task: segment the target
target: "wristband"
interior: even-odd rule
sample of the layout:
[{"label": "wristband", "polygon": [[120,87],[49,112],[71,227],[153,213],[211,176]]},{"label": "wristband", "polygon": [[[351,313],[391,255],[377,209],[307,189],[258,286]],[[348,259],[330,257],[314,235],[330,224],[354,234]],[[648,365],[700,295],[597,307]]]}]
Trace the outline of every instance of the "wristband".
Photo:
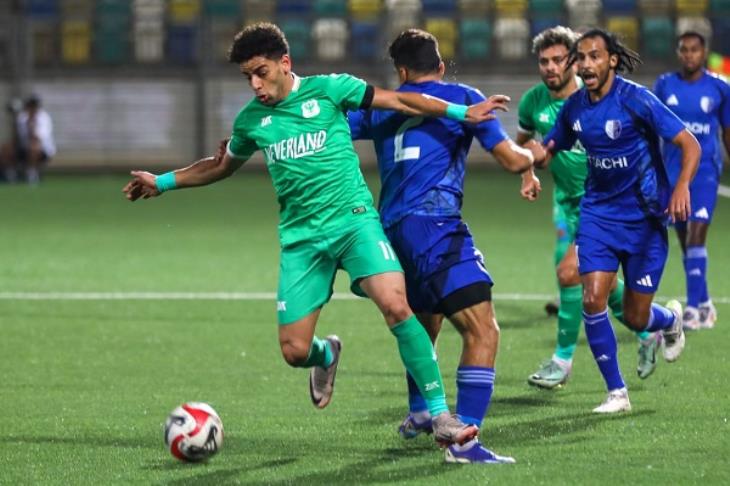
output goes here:
[{"label": "wristband", "polygon": [[460,121],[464,121],[466,118],[466,114],[468,110],[468,106],[464,105],[457,104],[453,104],[449,103],[446,109],[446,117],[455,120]]},{"label": "wristband", "polygon": [[177,188],[176,181],[175,172],[168,172],[155,177],[155,183],[157,190],[161,193],[167,191],[172,190]]}]

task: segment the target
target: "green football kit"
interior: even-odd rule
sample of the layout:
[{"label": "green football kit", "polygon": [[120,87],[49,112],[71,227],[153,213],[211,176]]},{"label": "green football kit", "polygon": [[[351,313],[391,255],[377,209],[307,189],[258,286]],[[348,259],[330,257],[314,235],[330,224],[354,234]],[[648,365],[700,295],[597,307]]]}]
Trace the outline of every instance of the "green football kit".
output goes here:
[{"label": "green football kit", "polygon": [[[585,192],[585,182],[588,170],[586,153],[579,141],[568,151],[559,151],[552,157],[549,167],[554,180],[553,209],[553,221],[557,231],[557,237],[554,261],[556,266],[561,262],[570,245],[575,241],[580,215],[580,202]],[[550,91],[544,83],[540,82],[528,90],[521,98],[518,109],[519,130],[532,135],[537,132],[543,137],[551,130],[566,99],[552,98]],[[572,360],[579,334],[580,325],[582,320],[582,285],[567,287],[560,287],[560,304],[558,317],[557,345],[553,356],[568,362]],[[617,288],[609,295],[609,306],[616,317],[623,322],[623,283],[619,278]],[[579,87],[583,86],[582,80],[575,78]]]},{"label": "green football kit", "polygon": [[[230,157],[246,161],[257,149],[262,151],[280,206],[279,236],[281,245],[280,270],[277,303],[279,325],[292,324],[320,308],[331,298],[336,271],[341,267],[350,275],[352,292],[365,296],[358,284],[363,278],[387,272],[403,272],[399,262],[384,233],[370,193],[359,167],[359,160],[352,143],[345,111],[368,107],[368,85],[358,78],[344,74],[305,77],[293,76],[293,89],[284,99],[270,107],[253,98],[237,115],[227,150]],[[416,381],[433,416],[448,411],[441,377],[431,340],[414,315],[391,327],[404,365]],[[307,361],[300,366],[330,366],[333,359],[329,341],[314,336]]]}]

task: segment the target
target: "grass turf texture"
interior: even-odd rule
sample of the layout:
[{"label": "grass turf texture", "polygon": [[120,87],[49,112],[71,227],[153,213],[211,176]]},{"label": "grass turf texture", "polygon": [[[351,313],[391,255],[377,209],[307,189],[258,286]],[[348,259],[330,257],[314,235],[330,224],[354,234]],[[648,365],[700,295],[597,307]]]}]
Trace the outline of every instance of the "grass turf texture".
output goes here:
[{"label": "grass turf texture", "polygon": [[[295,484],[376,483],[447,484],[726,483],[730,480],[727,463],[730,404],[727,382],[730,304],[718,304],[718,328],[688,335],[687,348],[677,364],[660,363],[654,375],[644,382],[635,377],[636,340],[618,324],[621,366],[630,389],[634,412],[619,416],[596,416],[590,412],[606,395],[582,333],[571,380],[563,391],[549,392],[528,388],[526,378],[554,349],[555,321],[544,316],[542,301],[495,301],[502,332],[495,395],[481,436],[490,447],[519,461],[513,466],[448,466],[430,437],[403,442],[395,431],[406,410],[405,384],[394,341],[374,306],[366,300],[335,300],[324,309],[317,333],[337,333],[343,338],[343,356],[333,403],[323,412],[310,405],[306,371],[289,369],[279,355],[273,301],[139,300],[74,301],[0,299],[0,401],[2,412],[0,483],[102,484],[107,483]],[[0,186],[3,238],[0,248],[0,292],[112,292],[116,291],[275,292],[278,268],[275,199],[265,174],[245,173],[213,187],[167,194],[158,200],[127,203],[119,192],[126,178],[51,176],[38,188]],[[518,196],[518,178],[498,171],[471,172],[467,184],[465,214],[497,285],[495,293],[554,293],[548,175],[542,172],[545,186],[541,203],[523,203]],[[168,413],[183,401],[209,401],[221,415],[226,433],[222,452],[206,464],[189,465],[176,462],[162,444],[162,426]],[[724,269],[730,268],[730,199],[720,198],[709,239],[711,292],[717,297],[730,297],[730,282]],[[461,343],[456,332],[446,324],[438,347],[450,404],[455,400],[455,370]],[[672,250],[660,290],[661,295],[683,295],[684,285],[677,243],[671,235]],[[335,290],[346,293],[348,279],[342,274]]]}]

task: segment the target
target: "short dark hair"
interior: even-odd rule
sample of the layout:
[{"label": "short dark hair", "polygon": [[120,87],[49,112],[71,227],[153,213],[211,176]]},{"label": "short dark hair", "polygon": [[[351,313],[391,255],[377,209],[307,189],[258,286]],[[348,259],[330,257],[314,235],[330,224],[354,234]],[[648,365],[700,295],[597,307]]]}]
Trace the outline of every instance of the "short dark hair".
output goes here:
[{"label": "short dark hair", "polygon": [[24,103],[24,107],[27,109],[34,109],[39,108],[41,104],[41,100],[39,96],[35,94],[31,94],[25,99]]},{"label": "short dark hair", "polygon": [[577,54],[578,44],[582,41],[586,39],[599,37],[603,39],[609,54],[618,56],[618,63],[615,69],[618,72],[627,72],[631,73],[642,62],[639,54],[621,43],[615,34],[598,28],[593,28],[583,33],[576,41],[569,54],[568,65],[569,66],[575,63],[577,59]]},{"label": "short dark hair", "polygon": [[389,47],[389,54],[393,61],[396,67],[403,67],[421,73],[427,73],[438,71],[440,63],[442,62],[438,47],[438,42],[436,38],[428,32],[418,29],[408,29],[397,36],[393,41]]},{"label": "short dark hair", "polygon": [[686,31],[678,36],[677,41],[678,45],[682,40],[693,37],[698,39],[703,48],[706,46],[706,40],[704,36],[700,33],[696,31]]},{"label": "short dark hair", "polygon": [[542,51],[550,47],[557,45],[564,45],[569,52],[572,49],[578,37],[576,33],[569,28],[560,25],[544,30],[534,37],[532,41],[532,50],[533,54],[538,54]]},{"label": "short dark hair", "polygon": [[247,61],[256,56],[262,56],[268,59],[276,60],[281,59],[282,56],[289,53],[289,45],[284,34],[279,27],[271,23],[263,22],[259,22],[246,27],[235,35],[234,40],[229,49],[228,58],[229,62],[237,64]]}]

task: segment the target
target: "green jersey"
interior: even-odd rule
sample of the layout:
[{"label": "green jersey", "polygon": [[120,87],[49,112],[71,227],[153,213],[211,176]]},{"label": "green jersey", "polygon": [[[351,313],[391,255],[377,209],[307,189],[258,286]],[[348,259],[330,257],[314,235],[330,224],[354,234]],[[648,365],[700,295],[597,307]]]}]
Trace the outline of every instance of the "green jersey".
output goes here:
[{"label": "green jersey", "polygon": [[[521,98],[518,109],[519,129],[530,134],[537,132],[544,137],[552,128],[555,123],[559,112],[565,101],[551,97],[549,89],[541,82],[528,90]],[[585,180],[587,176],[587,163],[585,151],[578,141],[570,151],[559,151],[552,159],[550,163],[550,169],[555,182],[555,198],[557,202],[561,202],[582,197],[585,191]]]},{"label": "green jersey", "polygon": [[294,84],[288,96],[274,106],[266,106],[254,97],[237,115],[228,149],[229,155],[239,159],[247,159],[257,150],[262,150],[280,205],[279,235],[282,246],[306,240],[317,240],[339,234],[354,224],[354,218],[371,217],[377,219],[372,197],[359,168],[359,160],[354,150],[345,111],[358,108],[362,102],[366,91],[366,82],[345,74],[304,77],[294,76]]}]

